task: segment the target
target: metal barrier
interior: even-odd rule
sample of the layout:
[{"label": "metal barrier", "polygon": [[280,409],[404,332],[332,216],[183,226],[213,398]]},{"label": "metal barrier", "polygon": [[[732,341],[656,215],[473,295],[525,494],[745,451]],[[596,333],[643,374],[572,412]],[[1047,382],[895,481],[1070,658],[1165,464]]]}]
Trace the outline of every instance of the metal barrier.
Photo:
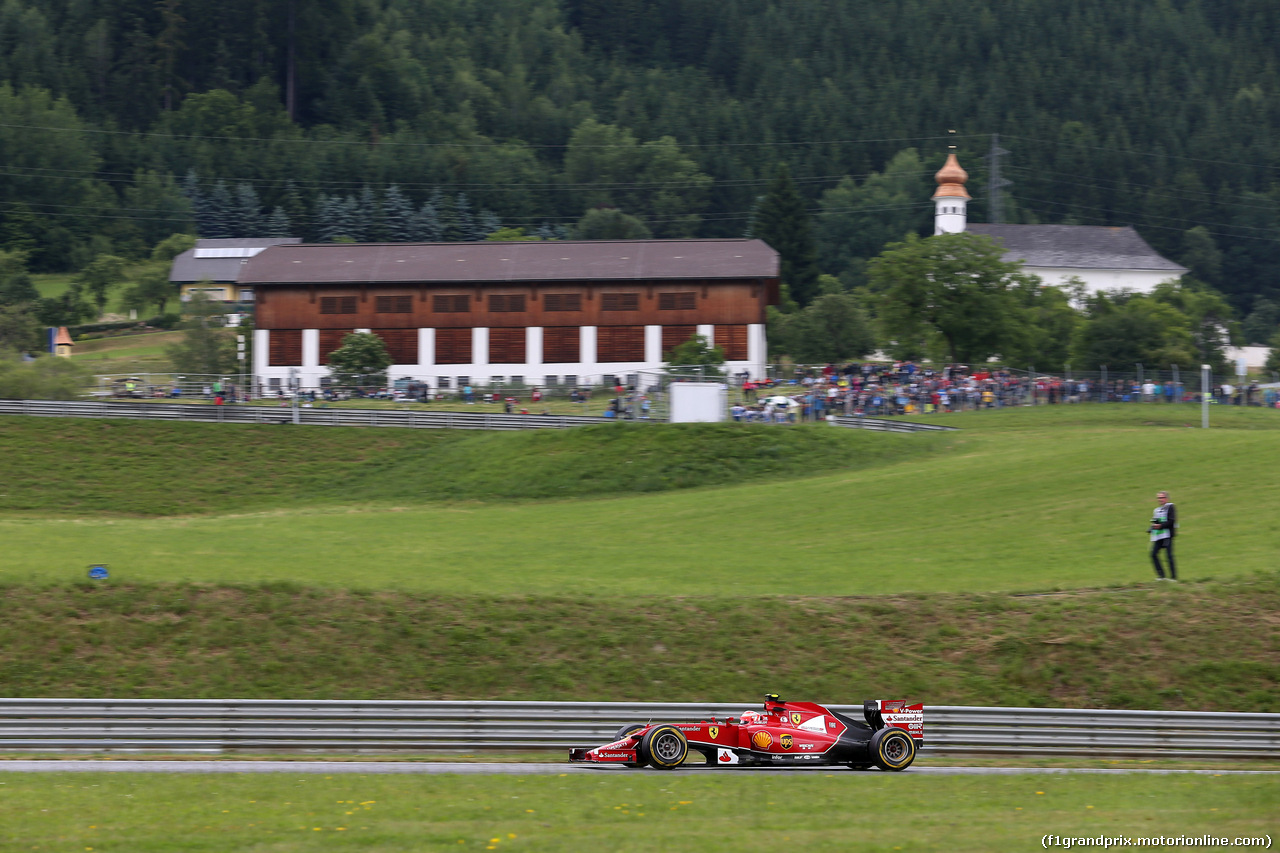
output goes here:
[{"label": "metal barrier", "polygon": [[957,427],[947,426],[939,424],[877,419],[873,418],[836,416],[831,422],[841,427],[893,432],[959,431]]},{"label": "metal barrier", "polygon": [[[238,424],[291,424],[296,410],[299,424],[317,426],[379,427],[496,430],[513,430],[572,427],[590,424],[620,422],[614,418],[556,415],[514,415],[483,413],[436,412],[335,408],[298,408],[234,405],[181,404],[157,402],[98,401],[0,400],[0,415],[20,415],[52,417],[114,418]],[[832,421],[836,426],[893,432],[952,431],[956,428],[943,425],[840,416]],[[662,421],[628,421],[630,423],[653,423]]]},{"label": "metal barrier", "polygon": [[[642,721],[722,718],[740,714],[747,704],[407,701],[132,700],[0,699],[0,751],[43,752],[83,751],[194,752],[506,750],[547,749],[605,743],[622,724]],[[925,752],[931,754],[1065,755],[1239,759],[1280,757],[1280,714],[1090,710],[946,706],[925,707]],[[862,706],[833,705],[832,709],[861,719]]]},{"label": "metal barrier", "polygon": [[[288,424],[293,422],[294,410],[286,407],[128,402],[13,400],[0,400],[0,415],[23,415],[53,417],[114,418],[216,423],[255,424]],[[598,423],[613,423],[614,419],[595,417],[544,415],[518,415],[332,408],[300,408],[296,410],[300,425],[499,430],[562,428]]]}]

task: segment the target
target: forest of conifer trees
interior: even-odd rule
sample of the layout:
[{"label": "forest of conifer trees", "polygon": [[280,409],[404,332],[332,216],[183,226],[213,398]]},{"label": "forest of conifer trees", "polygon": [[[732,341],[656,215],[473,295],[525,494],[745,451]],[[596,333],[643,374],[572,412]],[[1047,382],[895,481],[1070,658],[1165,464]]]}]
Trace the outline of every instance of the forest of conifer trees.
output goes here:
[{"label": "forest of conifer trees", "polygon": [[1280,5],[1270,0],[915,0],[887,5],[828,0],[230,0],[1,0],[0,19],[0,250],[23,252],[30,271],[80,270],[103,253],[136,260],[175,231],[214,236],[291,234],[310,240],[473,240],[503,229],[508,236],[565,237],[591,209],[618,208],[641,231],[658,237],[743,235],[782,164],[812,217],[818,270],[854,289],[884,243],[931,230],[931,176],[953,143],[971,176],[971,219],[990,220],[989,153],[996,133],[1003,149],[1002,221],[1132,225],[1157,249],[1224,294],[1240,318],[1276,311],[1280,298]]}]

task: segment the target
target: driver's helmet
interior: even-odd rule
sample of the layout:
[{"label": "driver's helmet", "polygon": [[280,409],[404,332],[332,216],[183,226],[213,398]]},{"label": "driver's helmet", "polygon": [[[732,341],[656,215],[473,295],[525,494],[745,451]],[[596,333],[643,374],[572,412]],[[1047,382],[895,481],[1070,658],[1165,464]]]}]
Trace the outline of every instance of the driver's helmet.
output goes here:
[{"label": "driver's helmet", "polygon": [[743,725],[751,725],[759,723],[763,715],[758,712],[751,710],[746,710],[741,715],[741,721]]}]

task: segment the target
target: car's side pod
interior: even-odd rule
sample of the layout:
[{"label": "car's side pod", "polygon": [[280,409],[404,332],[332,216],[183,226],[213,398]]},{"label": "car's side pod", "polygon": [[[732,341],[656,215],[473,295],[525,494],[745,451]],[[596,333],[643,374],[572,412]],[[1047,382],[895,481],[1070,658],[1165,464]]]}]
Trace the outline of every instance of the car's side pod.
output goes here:
[{"label": "car's side pod", "polygon": [[863,707],[864,718],[873,731],[879,730],[885,727],[878,700],[864,700]]}]

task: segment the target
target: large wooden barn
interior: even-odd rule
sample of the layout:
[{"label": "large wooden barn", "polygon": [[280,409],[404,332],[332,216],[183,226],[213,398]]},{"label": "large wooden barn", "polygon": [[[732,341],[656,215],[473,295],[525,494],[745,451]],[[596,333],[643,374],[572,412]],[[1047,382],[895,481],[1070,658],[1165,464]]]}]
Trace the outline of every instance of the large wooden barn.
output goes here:
[{"label": "large wooden barn", "polygon": [[283,387],[294,374],[304,387],[320,387],[328,355],[354,330],[382,336],[393,358],[392,379],[411,378],[441,388],[500,383],[540,386],[595,383],[661,369],[664,353],[698,333],[724,349],[730,370],[762,376],[766,361],[765,308],[778,300],[778,254],[760,239],[404,244],[307,244],[271,246],[247,261],[238,283],[255,291],[257,327],[254,343],[254,374],[264,387]]}]

